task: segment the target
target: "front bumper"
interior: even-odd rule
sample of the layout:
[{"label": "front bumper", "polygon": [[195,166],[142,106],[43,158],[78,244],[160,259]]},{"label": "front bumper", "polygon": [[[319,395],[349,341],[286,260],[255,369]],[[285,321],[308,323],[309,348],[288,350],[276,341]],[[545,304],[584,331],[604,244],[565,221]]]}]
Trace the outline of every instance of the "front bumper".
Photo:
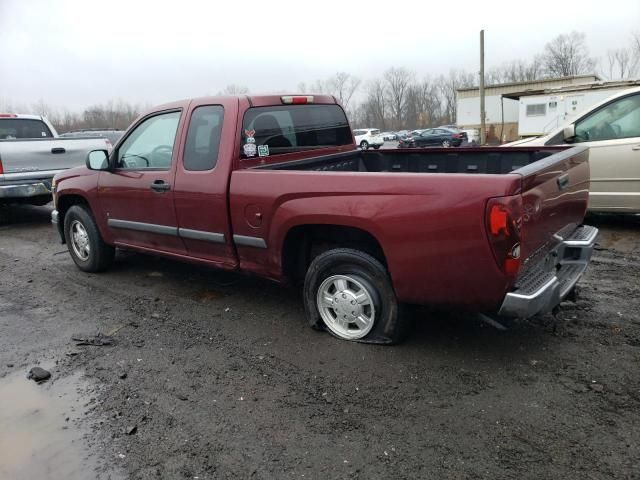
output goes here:
[{"label": "front bumper", "polygon": [[581,226],[565,238],[555,235],[560,242],[558,247],[552,254],[559,260],[554,269],[550,271],[541,266],[532,268],[518,281],[516,290],[507,294],[498,313],[502,316],[509,317],[526,318],[539,314],[547,313],[557,306],[571,292],[589,264],[598,232],[597,228],[589,226]]},{"label": "front bumper", "polygon": [[8,199],[27,198],[53,194],[52,193],[51,186],[51,182],[43,180],[41,181],[35,181],[16,184],[10,184],[0,185],[0,199]]}]

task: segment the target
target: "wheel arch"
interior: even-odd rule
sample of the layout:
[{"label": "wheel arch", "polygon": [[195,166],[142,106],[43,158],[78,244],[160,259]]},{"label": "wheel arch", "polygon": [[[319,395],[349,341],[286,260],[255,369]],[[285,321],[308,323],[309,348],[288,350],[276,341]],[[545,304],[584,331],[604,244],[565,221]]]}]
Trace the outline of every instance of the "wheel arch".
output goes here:
[{"label": "wheel arch", "polygon": [[299,283],[304,277],[307,268],[314,259],[323,252],[333,248],[351,248],[367,253],[382,263],[384,267],[388,269],[387,259],[381,243],[370,231],[362,228],[338,224],[311,224],[293,225],[287,232],[282,242],[281,257],[282,272],[285,278],[293,283]]}]

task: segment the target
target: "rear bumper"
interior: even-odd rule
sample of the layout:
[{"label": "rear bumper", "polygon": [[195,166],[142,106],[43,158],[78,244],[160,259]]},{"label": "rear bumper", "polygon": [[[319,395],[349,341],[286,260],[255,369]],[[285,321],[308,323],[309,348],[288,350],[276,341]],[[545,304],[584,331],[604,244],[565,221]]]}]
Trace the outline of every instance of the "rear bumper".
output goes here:
[{"label": "rear bumper", "polygon": [[41,180],[43,181],[32,181],[16,184],[8,184],[6,185],[0,184],[0,199],[6,199],[27,198],[40,196],[51,195],[51,181]]},{"label": "rear bumper", "polygon": [[559,260],[554,269],[550,271],[539,268],[531,268],[524,276],[518,280],[518,288],[514,291],[506,294],[501,307],[498,313],[503,316],[510,317],[526,318],[551,311],[555,307],[571,292],[589,264],[598,232],[598,228],[587,226],[581,226],[566,238],[557,237],[560,243],[554,254]]}]

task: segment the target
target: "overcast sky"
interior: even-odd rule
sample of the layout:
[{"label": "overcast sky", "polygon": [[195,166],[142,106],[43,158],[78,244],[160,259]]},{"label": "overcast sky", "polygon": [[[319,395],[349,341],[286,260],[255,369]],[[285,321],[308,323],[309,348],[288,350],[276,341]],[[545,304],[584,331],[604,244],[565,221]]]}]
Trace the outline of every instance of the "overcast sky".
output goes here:
[{"label": "overcast sky", "polygon": [[608,49],[629,45],[631,32],[640,30],[640,0],[574,1],[468,1],[430,2],[426,0],[393,2],[328,0],[314,2],[281,0],[207,1],[191,0],[169,1],[117,0],[0,0],[0,99],[29,104],[42,99],[51,104],[74,110],[115,98],[142,103],[159,103],[186,97],[214,94],[232,83],[246,85],[253,92],[283,91],[342,70],[368,80],[391,66],[406,67],[419,75],[447,73],[451,68],[478,71],[478,31],[486,29],[486,60],[488,68],[513,59],[528,59],[542,50],[546,42],[556,35],[574,30],[586,33],[588,46],[593,56],[604,56]]}]

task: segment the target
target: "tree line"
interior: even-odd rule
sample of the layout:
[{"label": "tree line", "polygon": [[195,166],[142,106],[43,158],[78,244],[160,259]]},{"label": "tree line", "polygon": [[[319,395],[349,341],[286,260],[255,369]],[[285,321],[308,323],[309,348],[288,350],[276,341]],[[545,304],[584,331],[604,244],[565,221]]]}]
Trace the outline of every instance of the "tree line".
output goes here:
[{"label": "tree line", "polygon": [[[418,77],[413,71],[402,67],[390,67],[379,77],[364,81],[357,76],[346,72],[339,72],[327,78],[318,80],[310,84],[300,83],[295,90],[301,93],[325,93],[335,96],[344,107],[353,127],[374,127],[386,130],[412,129],[456,123],[456,91],[460,88],[477,86],[479,78],[477,74],[461,70],[452,70],[446,75]],[[542,52],[536,55],[530,60],[513,60],[485,71],[485,81],[486,85],[597,73],[603,78],[611,80],[632,78],[640,74],[640,32],[631,35],[629,45],[608,51],[605,58],[598,60],[591,56],[586,44],[585,34],[574,31],[554,38],[546,44]],[[92,128],[110,128],[125,129],[148,105],[132,104],[122,100],[111,100],[103,104],[91,105],[79,113],[53,107],[41,100],[29,106],[13,104],[0,98],[0,112],[27,112],[46,116],[60,133],[74,130]],[[233,84],[218,92],[219,95],[249,93],[249,87]]]}]

